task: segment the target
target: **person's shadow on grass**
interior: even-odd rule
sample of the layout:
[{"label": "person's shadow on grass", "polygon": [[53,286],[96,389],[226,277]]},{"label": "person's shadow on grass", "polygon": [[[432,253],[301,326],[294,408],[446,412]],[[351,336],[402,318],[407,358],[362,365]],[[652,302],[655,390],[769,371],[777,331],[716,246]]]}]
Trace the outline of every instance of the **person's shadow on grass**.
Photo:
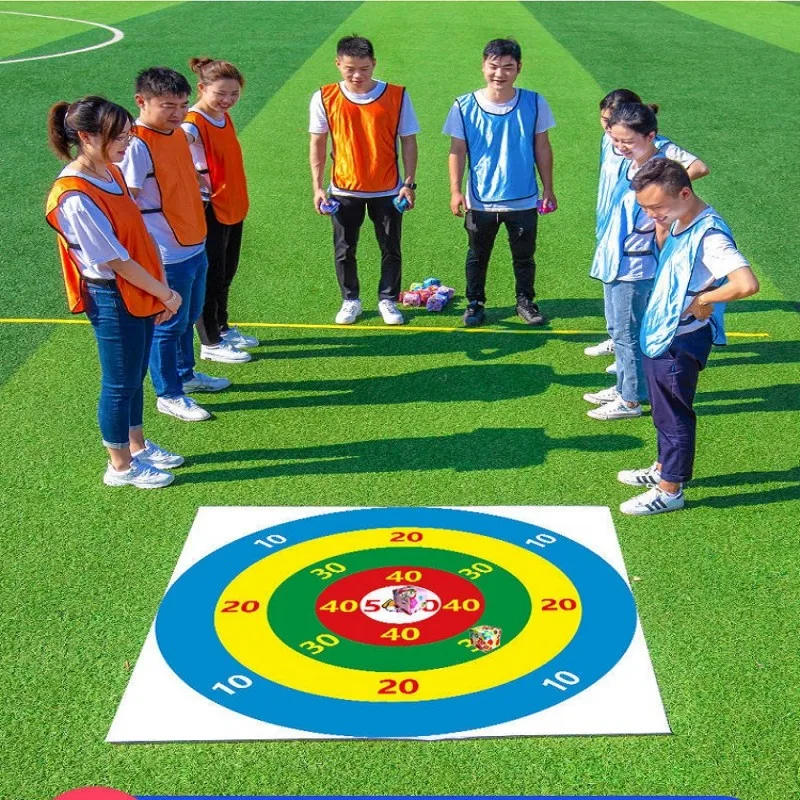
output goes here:
[{"label": "person's shadow on grass", "polygon": [[694,406],[700,415],[707,416],[748,412],[766,412],[795,411],[800,410],[800,392],[796,383],[742,389],[726,390],[698,393]]},{"label": "person's shadow on grass", "polygon": [[[235,385],[234,390],[239,394],[259,395],[250,399],[216,401],[209,397],[208,407],[215,412],[264,410],[269,409],[330,406],[367,406],[418,403],[488,402],[535,396],[544,392],[552,385],[586,388],[596,387],[598,380],[596,373],[559,375],[548,365],[497,364],[478,367],[470,366],[439,367],[394,375],[322,380],[262,382]],[[263,397],[272,392],[274,397]]]},{"label": "person's shadow on grass", "polygon": [[717,495],[693,501],[693,505],[726,508],[741,506],[763,505],[771,503],[794,501],[800,500],[800,466],[796,466],[784,471],[743,472],[712,476],[691,480],[691,487],[740,487],[744,489],[761,484],[774,483],[792,484],[764,490],[740,491],[731,495]]},{"label": "person's shadow on grass", "polygon": [[[629,450],[641,447],[643,443],[639,437],[621,434],[603,434],[560,438],[549,436],[543,428],[480,428],[470,432],[440,436],[388,438],[309,447],[263,448],[205,453],[193,456],[188,466],[237,463],[237,467],[223,468],[181,474],[181,483],[223,482],[274,477],[405,472],[424,472],[449,469],[458,472],[489,470],[523,470],[544,464],[550,451],[561,450],[604,452]],[[245,466],[238,466],[242,462],[252,462]]]}]

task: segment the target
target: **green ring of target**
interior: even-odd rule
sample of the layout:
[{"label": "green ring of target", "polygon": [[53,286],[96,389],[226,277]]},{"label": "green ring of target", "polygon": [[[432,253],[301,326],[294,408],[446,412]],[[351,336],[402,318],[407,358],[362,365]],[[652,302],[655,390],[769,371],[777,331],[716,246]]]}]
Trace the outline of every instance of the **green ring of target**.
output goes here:
[{"label": "green ring of target", "polygon": [[[478,556],[433,548],[414,548],[404,547],[400,556],[396,547],[344,553],[337,557],[347,561],[347,575],[384,566],[390,569],[399,562],[456,573],[477,560],[492,565],[492,572],[480,576],[480,588],[486,604],[478,623],[502,628],[502,645],[509,643],[521,632],[530,619],[532,608],[529,592],[516,577],[495,563]],[[408,671],[438,669],[460,664],[486,654],[472,652],[473,648],[457,643],[466,636],[466,632],[444,640],[408,648],[387,647],[367,644],[339,638],[339,645],[325,649],[323,659],[320,654],[314,658],[339,667],[380,672],[401,670]],[[321,624],[315,609],[315,602],[320,593],[319,579],[304,568],[290,576],[276,589],[269,602],[267,610],[268,620],[276,636],[293,650],[309,655],[297,645],[307,639],[312,640],[321,633],[334,634],[331,630]]]}]

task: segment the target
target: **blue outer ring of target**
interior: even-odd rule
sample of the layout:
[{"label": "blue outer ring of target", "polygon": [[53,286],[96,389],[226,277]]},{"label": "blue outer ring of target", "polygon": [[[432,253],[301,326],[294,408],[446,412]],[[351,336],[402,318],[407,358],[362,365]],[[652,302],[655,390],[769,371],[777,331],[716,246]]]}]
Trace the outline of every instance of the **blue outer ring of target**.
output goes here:
[{"label": "blue outer ring of target", "polygon": [[[439,735],[477,729],[525,717],[560,703],[593,685],[614,667],[628,649],[637,627],[635,602],[625,581],[603,558],[573,540],[533,524],[477,512],[444,509],[401,507],[351,510],[320,515],[278,525],[241,538],[203,558],[181,575],[165,594],[155,622],[157,644],[167,664],[190,687],[212,701],[248,717],[294,729],[330,735],[369,738],[401,738]],[[569,644],[548,663],[514,681],[480,692],[436,700],[385,703],[334,699],[295,690],[248,671],[224,649],[215,632],[214,615],[221,594],[230,581],[244,569],[286,547],[323,536],[382,527],[403,528],[428,527],[475,533],[496,538],[535,552],[563,571],[575,585],[581,601],[582,617],[578,630]],[[232,694],[211,688],[235,675],[246,675],[253,684]],[[542,684],[564,670],[579,676],[580,682],[560,689]],[[285,535],[287,543],[269,551],[253,542],[267,534]],[[543,532],[557,539],[542,549],[525,546],[525,540]]]}]

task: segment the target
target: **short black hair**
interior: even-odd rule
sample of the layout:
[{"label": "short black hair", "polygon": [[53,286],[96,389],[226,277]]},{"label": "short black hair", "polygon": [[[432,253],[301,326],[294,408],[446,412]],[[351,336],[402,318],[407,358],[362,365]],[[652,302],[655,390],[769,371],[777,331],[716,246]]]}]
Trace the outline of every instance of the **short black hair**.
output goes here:
[{"label": "short black hair", "polygon": [[136,78],[135,93],[147,97],[158,97],[168,95],[182,96],[191,94],[191,88],[189,82],[182,74],[168,67],[151,67],[140,72]]},{"label": "short black hair", "polygon": [[658,131],[658,123],[656,113],[652,107],[641,103],[623,103],[612,112],[608,123],[609,127],[619,124],[624,125],[640,135],[646,135]]},{"label": "short black hair", "polygon": [[510,38],[508,39],[494,39],[488,42],[483,51],[482,57],[484,61],[491,57],[496,57],[511,56],[518,64],[521,63],[521,48],[519,44],[516,40]]},{"label": "short black hair", "polygon": [[367,58],[374,59],[374,49],[371,41],[363,37],[354,34],[340,39],[337,44],[337,56],[348,56],[358,58]]},{"label": "short black hair", "polygon": [[653,184],[660,186],[670,195],[677,196],[682,188],[689,188],[693,191],[690,178],[685,168],[678,162],[665,158],[652,158],[644,164],[631,181],[631,187],[636,193]]}]

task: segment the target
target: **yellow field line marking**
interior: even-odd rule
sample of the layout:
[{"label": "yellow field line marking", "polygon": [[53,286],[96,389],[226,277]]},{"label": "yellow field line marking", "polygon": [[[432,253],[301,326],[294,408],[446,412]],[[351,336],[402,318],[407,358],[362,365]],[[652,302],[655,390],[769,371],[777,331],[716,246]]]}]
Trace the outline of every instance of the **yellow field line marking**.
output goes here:
[{"label": "yellow field line marking", "polygon": [[[289,323],[237,322],[232,324],[239,327],[250,328],[351,330],[361,331],[365,330],[386,332],[393,331],[421,332],[530,334],[573,335],[607,335],[607,331],[591,329],[568,329],[524,328],[518,329],[482,327],[478,328],[422,326],[418,327],[406,325],[398,326],[384,326],[358,325],[346,326],[335,324]],[[86,318],[0,318],[0,324],[47,324],[70,325],[86,325],[90,324]],[[728,332],[726,336],[734,338],[768,338],[771,334],[763,332]]]}]

